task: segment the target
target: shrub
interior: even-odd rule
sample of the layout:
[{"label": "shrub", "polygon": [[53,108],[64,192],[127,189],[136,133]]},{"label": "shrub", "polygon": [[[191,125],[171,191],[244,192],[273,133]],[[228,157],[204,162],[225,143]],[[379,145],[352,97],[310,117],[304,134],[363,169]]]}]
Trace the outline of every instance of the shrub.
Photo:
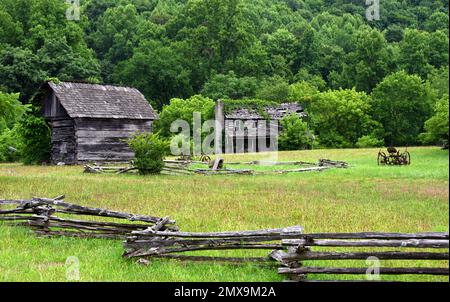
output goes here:
[{"label": "shrub", "polygon": [[143,133],[139,134],[128,140],[128,143],[132,151],[135,153],[134,164],[138,169],[140,174],[143,175],[156,174],[161,172],[164,166],[164,159],[167,153],[169,146],[168,142],[160,138],[159,134]]},{"label": "shrub", "polygon": [[12,162],[20,160],[20,151],[22,148],[21,139],[18,133],[18,128],[14,127],[13,129],[5,129],[0,135],[0,162]]},{"label": "shrub", "polygon": [[312,149],[315,139],[314,133],[310,130],[306,122],[305,123],[302,119],[295,115],[287,115],[282,119],[280,123],[283,130],[282,131],[279,137],[278,144],[280,151],[299,150]]},{"label": "shrub", "polygon": [[356,144],[357,147],[360,148],[364,148],[381,147],[384,145],[384,141],[381,139],[379,139],[372,135],[367,135],[360,138],[359,138]]},{"label": "shrub", "polygon": [[4,93],[0,91],[0,133],[7,128],[13,128],[14,124],[21,119],[24,114],[29,110],[29,105],[23,105],[19,100],[19,94],[12,94]]},{"label": "shrub", "polygon": [[45,120],[43,118],[32,115],[28,115],[18,124],[18,132],[23,143],[21,152],[23,164],[39,164],[50,160],[51,148],[51,131]]},{"label": "shrub", "polygon": [[316,143],[318,144],[320,148],[335,148],[339,149],[344,148],[350,148],[354,147],[353,144],[349,143],[347,139],[335,131],[329,131],[324,133],[320,133],[320,135]]},{"label": "shrub", "polygon": [[419,139],[426,144],[432,143],[430,144],[442,144],[443,146],[448,148],[449,140],[449,95],[444,95],[435,105],[434,111],[434,115],[430,119],[425,122],[425,128],[426,132],[419,135]]}]

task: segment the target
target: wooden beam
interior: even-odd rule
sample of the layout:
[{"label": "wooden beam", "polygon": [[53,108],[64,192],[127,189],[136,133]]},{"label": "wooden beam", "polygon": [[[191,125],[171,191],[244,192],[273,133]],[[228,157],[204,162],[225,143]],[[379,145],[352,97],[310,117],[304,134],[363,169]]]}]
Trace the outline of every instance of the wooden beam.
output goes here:
[{"label": "wooden beam", "polygon": [[[301,267],[299,268],[279,268],[279,274],[353,274],[360,275],[367,274],[367,268],[339,268],[335,267],[331,268],[315,267]],[[407,274],[418,275],[449,275],[449,268],[386,268],[384,267],[379,270],[380,275],[403,275]]]}]

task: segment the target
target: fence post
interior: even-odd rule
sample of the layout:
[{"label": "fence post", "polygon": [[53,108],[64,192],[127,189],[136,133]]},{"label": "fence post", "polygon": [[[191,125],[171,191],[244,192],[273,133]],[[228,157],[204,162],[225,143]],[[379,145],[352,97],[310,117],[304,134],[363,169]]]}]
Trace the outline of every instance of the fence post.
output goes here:
[{"label": "fence post", "polygon": [[[291,256],[299,255],[309,250],[302,244],[296,246],[287,246],[287,253],[284,253],[281,260],[281,264],[290,268],[299,268],[303,266],[302,261],[292,258],[297,258]],[[282,233],[282,239],[300,239],[304,238],[304,231],[303,227],[297,226],[299,227],[293,227],[284,229]],[[290,275],[286,281],[290,281],[299,282],[306,280],[307,277],[305,273],[300,275]]]}]

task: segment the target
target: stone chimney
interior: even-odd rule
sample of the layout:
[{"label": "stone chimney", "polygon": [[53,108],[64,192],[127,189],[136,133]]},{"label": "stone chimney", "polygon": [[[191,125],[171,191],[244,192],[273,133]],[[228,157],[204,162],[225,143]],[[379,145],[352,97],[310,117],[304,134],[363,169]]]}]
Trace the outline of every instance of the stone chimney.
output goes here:
[{"label": "stone chimney", "polygon": [[216,154],[222,154],[223,152],[223,148],[222,144],[223,140],[223,135],[225,123],[224,109],[224,105],[223,101],[219,99],[219,100],[216,101],[215,108],[215,119],[216,123],[215,136],[215,148]]}]

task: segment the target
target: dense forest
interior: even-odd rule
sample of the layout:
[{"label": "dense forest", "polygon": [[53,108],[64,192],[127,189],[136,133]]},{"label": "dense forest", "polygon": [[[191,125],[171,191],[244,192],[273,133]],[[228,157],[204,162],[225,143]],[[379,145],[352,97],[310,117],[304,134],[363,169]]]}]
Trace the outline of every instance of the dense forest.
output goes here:
[{"label": "dense forest", "polygon": [[[183,99],[188,107],[192,97],[218,99],[255,99],[280,102],[301,101],[310,113],[310,125],[322,147],[354,147],[359,145],[435,143],[448,137],[448,64],[449,36],[448,0],[380,0],[380,20],[366,20],[367,5],[363,0],[82,0],[80,20],[70,21],[65,17],[68,5],[65,0],[0,0],[0,92],[0,100],[13,111],[15,93],[20,93],[21,104],[27,104],[40,84],[47,79],[76,80],[138,87],[164,118],[164,110],[172,99]],[[0,130],[14,128],[5,108],[3,126],[0,118]]]}]

